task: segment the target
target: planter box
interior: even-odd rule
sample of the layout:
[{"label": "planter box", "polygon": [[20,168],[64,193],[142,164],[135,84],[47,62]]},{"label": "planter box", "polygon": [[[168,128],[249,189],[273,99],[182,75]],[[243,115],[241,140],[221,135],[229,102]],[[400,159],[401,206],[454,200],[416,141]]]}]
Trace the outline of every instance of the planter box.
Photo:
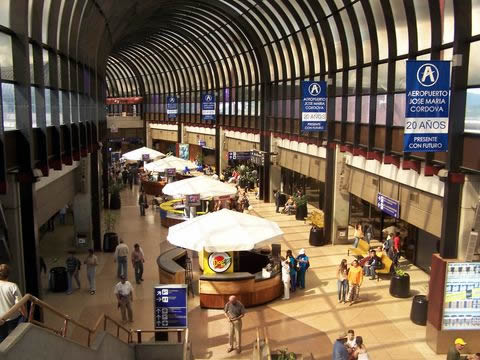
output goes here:
[{"label": "planter box", "polygon": [[389,288],[390,293],[393,297],[402,298],[406,298],[410,296],[410,278],[408,274],[403,275],[405,276],[400,276],[396,274],[393,274],[391,279],[390,286],[390,290]]}]

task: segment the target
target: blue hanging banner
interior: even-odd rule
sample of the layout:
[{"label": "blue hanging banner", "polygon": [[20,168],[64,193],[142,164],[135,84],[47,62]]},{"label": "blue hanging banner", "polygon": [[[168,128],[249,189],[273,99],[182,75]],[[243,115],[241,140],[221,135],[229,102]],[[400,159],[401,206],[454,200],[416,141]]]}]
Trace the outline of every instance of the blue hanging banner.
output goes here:
[{"label": "blue hanging banner", "polygon": [[302,81],[302,131],[322,131],[326,130],[326,115],[327,93],[327,85],[325,81]]},{"label": "blue hanging banner", "polygon": [[187,306],[187,285],[179,284],[170,284],[168,285],[160,285],[154,286],[154,319],[155,329],[176,328],[187,328],[188,324],[187,317],[188,313]]},{"label": "blue hanging banner", "polygon": [[167,118],[170,119],[176,119],[178,112],[178,98],[175,96],[167,96],[167,106],[166,104],[167,112]]},{"label": "blue hanging banner", "polygon": [[210,120],[215,121],[215,95],[207,93],[202,96],[202,100],[201,109],[202,120]]},{"label": "blue hanging banner", "polygon": [[444,152],[448,151],[448,130],[450,74],[450,61],[416,61],[408,60],[406,67],[406,108],[404,138],[404,152]]}]

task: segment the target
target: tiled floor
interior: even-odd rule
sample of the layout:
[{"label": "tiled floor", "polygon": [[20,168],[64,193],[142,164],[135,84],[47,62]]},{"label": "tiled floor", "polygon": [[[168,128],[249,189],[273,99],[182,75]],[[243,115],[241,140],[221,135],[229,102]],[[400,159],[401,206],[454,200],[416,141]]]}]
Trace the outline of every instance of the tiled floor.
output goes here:
[{"label": "tiled floor", "polygon": [[[409,318],[411,299],[397,299],[390,296],[388,291],[389,281],[385,279],[379,282],[366,280],[360,294],[361,302],[350,307],[337,302],[335,273],[337,264],[346,257],[347,245],[312,247],[308,244],[309,226],[291,216],[276,214],[273,205],[252,200],[253,209],[258,215],[277,222],[285,232],[282,250],[291,249],[295,252],[304,247],[312,264],[307,274],[307,289],[295,292],[289,301],[277,300],[267,305],[249,309],[243,325],[243,336],[244,350],[241,355],[225,353],[228,342],[226,324],[222,311],[200,309],[198,297],[189,299],[189,327],[195,357],[201,359],[250,358],[257,327],[266,327],[272,349],[287,348],[298,353],[313,354],[315,359],[331,359],[331,348],[337,334],[350,328],[363,337],[372,360],[405,359],[411,360],[430,359],[444,359],[445,355],[439,356],[434,354],[425,342],[425,327],[414,325]],[[122,191],[122,209],[118,211],[117,232],[131,248],[135,242],[140,243],[146,253],[145,282],[140,285],[135,284],[133,329],[153,329],[153,315],[152,286],[158,283],[158,271],[155,261],[160,252],[170,247],[166,240],[166,229],[161,227],[159,213],[148,208],[146,217],[140,217],[136,203],[138,189]],[[116,283],[116,271],[112,253],[98,253],[100,265],[97,271],[97,295],[91,296],[86,289],[87,281],[84,267],[81,276],[83,288],[69,295],[45,292],[45,300],[56,308],[91,327],[103,312],[120,319],[112,289]],[[66,252],[72,242],[72,226],[57,226],[55,233],[48,233],[41,242],[41,252],[49,267],[64,263]],[[412,294],[425,293],[428,275],[413,266],[408,269],[411,278]],[[73,337],[85,339],[86,333],[72,327]],[[45,319],[49,324],[60,327],[61,323],[48,314]],[[78,255],[83,259],[86,255],[82,253]],[[130,266],[130,278],[134,275]]]}]

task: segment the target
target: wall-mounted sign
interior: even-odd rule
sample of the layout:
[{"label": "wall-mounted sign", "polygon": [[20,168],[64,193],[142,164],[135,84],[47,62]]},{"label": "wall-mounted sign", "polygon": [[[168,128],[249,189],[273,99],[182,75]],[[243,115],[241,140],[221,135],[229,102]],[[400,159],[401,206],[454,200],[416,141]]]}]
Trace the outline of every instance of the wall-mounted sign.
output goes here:
[{"label": "wall-mounted sign", "polygon": [[207,93],[209,94],[204,94],[202,97],[201,110],[202,120],[210,120],[215,121],[215,95],[211,94]]},{"label": "wall-mounted sign", "polygon": [[198,145],[202,147],[205,147],[206,145],[206,141],[204,140],[198,140]]},{"label": "wall-mounted sign", "polygon": [[175,96],[167,96],[166,100],[167,100],[166,108],[167,110],[167,115],[168,119],[174,119],[177,117],[178,111],[178,98]]},{"label": "wall-mounted sign", "polygon": [[149,161],[150,159],[150,154],[142,154],[142,161]]},{"label": "wall-mounted sign", "polygon": [[449,93],[450,79],[450,61],[418,61],[408,60],[406,66],[406,108],[404,138],[404,152],[444,152],[448,150]]},{"label": "wall-mounted sign", "polygon": [[265,153],[254,151],[251,152],[251,157],[250,161],[254,164],[258,166],[264,166],[265,162]]},{"label": "wall-mounted sign", "polygon": [[221,273],[225,272],[231,267],[232,263],[232,257],[226,252],[214,252],[216,253],[211,253],[208,257],[208,266],[213,272],[217,273]]},{"label": "wall-mounted sign", "polygon": [[390,198],[380,193],[377,193],[377,207],[383,212],[393,217],[398,218],[400,214],[400,205],[399,201]]},{"label": "wall-mounted sign", "polygon": [[228,160],[250,160],[251,156],[251,152],[250,151],[246,151],[244,152],[228,152]]},{"label": "wall-mounted sign", "polygon": [[154,287],[154,319],[155,329],[176,328],[188,328],[187,289],[187,285],[181,284],[170,284],[168,285],[158,285]]},{"label": "wall-mounted sign", "polygon": [[470,262],[466,263],[447,263],[445,287],[444,304],[442,327],[443,330],[480,330],[480,262]]},{"label": "wall-mounted sign", "polygon": [[166,170],[165,168],[165,173],[167,177],[174,177],[176,174],[176,168],[167,168]]},{"label": "wall-mounted sign", "polygon": [[326,130],[326,117],[327,91],[327,85],[325,81],[302,81],[302,126],[301,131],[322,131]]},{"label": "wall-mounted sign", "polygon": [[201,204],[200,195],[201,194],[191,194],[185,196],[186,200],[186,204],[190,206],[198,206]]}]

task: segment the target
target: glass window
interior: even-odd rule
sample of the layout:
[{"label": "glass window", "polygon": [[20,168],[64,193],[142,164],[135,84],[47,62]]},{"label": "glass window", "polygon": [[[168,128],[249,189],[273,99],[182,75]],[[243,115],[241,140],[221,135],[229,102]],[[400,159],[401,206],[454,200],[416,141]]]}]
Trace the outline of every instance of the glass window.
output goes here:
[{"label": "glass window", "polygon": [[355,112],[356,100],[355,96],[348,96],[347,116],[347,122],[354,122],[355,120]]},{"label": "glass window", "polygon": [[418,50],[423,50],[431,47],[431,25],[430,16],[429,5],[428,1],[414,1],[414,3],[417,25]]},{"label": "glass window", "polygon": [[475,42],[471,43],[470,48],[469,62],[468,75],[468,85],[480,85],[480,63],[478,59],[480,58],[480,40]]},{"label": "glass window", "polygon": [[349,65],[351,66],[355,66],[356,64],[356,46],[355,37],[354,37],[350,19],[346,10],[343,10],[340,12],[342,21],[343,22],[346,36],[347,43],[349,44],[348,48],[349,58]]},{"label": "glass window", "polygon": [[16,129],[16,123],[15,100],[15,88],[14,84],[6,83],[2,83],[2,105],[3,119],[4,131]]},{"label": "glass window", "polygon": [[328,24],[332,32],[334,42],[335,50],[336,63],[337,69],[339,69],[343,68],[342,46],[341,43],[338,32],[336,24],[333,17],[329,17],[331,18],[328,18]]},{"label": "glass window", "polygon": [[11,36],[0,32],[0,62],[1,78],[7,80],[14,80],[13,67],[12,43]]},{"label": "glass window", "polygon": [[387,90],[387,81],[388,69],[388,65],[387,63],[383,63],[378,65],[378,74],[377,91],[380,92],[386,92]]},{"label": "glass window", "polygon": [[342,119],[342,97],[340,96],[335,98],[335,121],[339,121],[339,123]]},{"label": "glass window", "polygon": [[50,85],[49,66],[49,55],[48,50],[44,49],[42,50],[43,60],[44,78],[45,86],[49,86]]},{"label": "glass window", "polygon": [[480,0],[472,0],[472,11],[471,15],[472,19],[472,36],[474,36],[480,34],[480,23],[478,20],[480,17]]},{"label": "glass window", "polygon": [[444,8],[443,15],[444,13],[443,30],[443,37],[442,42],[443,44],[452,42],[453,41],[454,31],[454,17],[453,4],[453,0],[444,0]]},{"label": "glass window", "polygon": [[370,3],[374,17],[375,22],[377,31],[377,35],[379,47],[379,58],[384,59],[388,57],[388,40],[384,16],[382,8],[379,0],[371,0]]},{"label": "glass window", "polygon": [[366,124],[370,123],[369,122],[370,104],[370,96],[368,95],[366,96],[362,96],[361,115],[361,123]]},{"label": "glass window", "polygon": [[370,93],[371,87],[371,68],[369,65],[368,67],[364,67],[362,70],[362,93],[366,94]]},{"label": "glass window", "polygon": [[356,86],[356,79],[357,71],[355,70],[350,70],[348,73],[348,87],[347,94],[350,95],[355,94]]},{"label": "glass window", "polygon": [[46,121],[46,126],[50,126],[52,125],[51,102],[51,90],[47,88],[45,88],[45,101]]},{"label": "glass window", "polygon": [[66,94],[62,91],[59,91],[59,100],[58,98],[59,104],[59,116],[60,124],[63,125],[64,123],[64,106],[63,102],[65,95]]},{"label": "glass window", "polygon": [[465,124],[465,132],[469,133],[473,133],[480,134],[480,88],[474,88],[472,89],[467,89],[466,107]]},{"label": "glass window", "polygon": [[335,95],[342,95],[343,93],[342,88],[343,90],[342,83],[342,78],[343,80],[342,72],[338,72],[337,74],[336,72],[336,91]]},{"label": "glass window", "polygon": [[364,63],[367,63],[371,61],[371,47],[370,36],[368,28],[368,25],[361,2],[356,2],[353,6],[357,17],[360,31],[362,40],[362,44],[363,54]]},{"label": "glass window", "polygon": [[401,93],[399,94],[395,94],[394,97],[394,111],[393,126],[404,126],[405,124],[405,120],[406,100],[405,93]]},{"label": "glass window", "polygon": [[400,60],[396,62],[395,71],[395,91],[405,91],[406,85],[406,61],[404,60]]},{"label": "glass window", "polygon": [[58,19],[57,30],[57,49],[60,49],[60,41],[61,25],[63,16],[63,12],[66,1],[67,0],[61,0],[61,4],[60,6]]},{"label": "glass window", "polygon": [[31,104],[32,122],[32,127],[39,127],[37,126],[36,109],[37,109],[36,104],[36,91],[35,87],[32,86],[31,89]]},{"label": "glass window", "polygon": [[387,99],[387,95],[377,95],[377,99],[376,118],[376,124],[381,125],[385,125],[386,123],[386,113]]},{"label": "glass window", "polygon": [[34,5],[35,0],[27,0],[29,1],[28,10],[28,36],[31,37],[32,37],[32,18],[34,13],[33,10],[35,6]]},{"label": "glass window", "polygon": [[394,20],[395,27],[397,51],[397,55],[402,55],[408,53],[408,31],[405,10],[403,3],[403,1],[391,1],[390,3],[392,7],[393,16]]},{"label": "glass window", "polygon": [[42,41],[43,43],[47,43],[48,28],[49,18],[49,14],[51,6],[51,0],[44,0],[43,7],[42,27]]},{"label": "glass window", "polygon": [[0,1],[0,25],[7,27],[10,27],[9,17],[10,11],[10,0],[4,0]]}]

